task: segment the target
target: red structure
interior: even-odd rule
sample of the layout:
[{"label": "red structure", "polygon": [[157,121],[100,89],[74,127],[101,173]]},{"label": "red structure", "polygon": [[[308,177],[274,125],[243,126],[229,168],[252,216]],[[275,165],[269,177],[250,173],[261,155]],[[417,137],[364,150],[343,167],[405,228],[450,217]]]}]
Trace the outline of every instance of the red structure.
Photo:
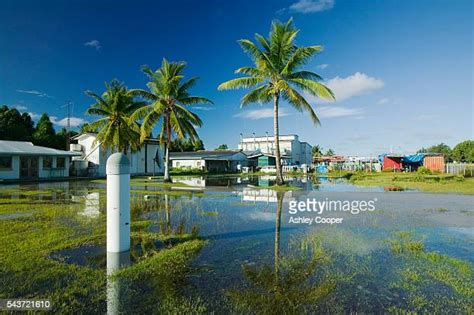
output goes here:
[{"label": "red structure", "polygon": [[425,156],[423,162],[423,166],[429,169],[429,170],[437,172],[444,173],[445,165],[444,156],[442,155],[431,155],[429,156]]},{"label": "red structure", "polygon": [[385,157],[384,155],[383,166],[383,170],[391,169],[396,170],[401,170],[402,166],[402,156],[394,155],[386,155]]}]

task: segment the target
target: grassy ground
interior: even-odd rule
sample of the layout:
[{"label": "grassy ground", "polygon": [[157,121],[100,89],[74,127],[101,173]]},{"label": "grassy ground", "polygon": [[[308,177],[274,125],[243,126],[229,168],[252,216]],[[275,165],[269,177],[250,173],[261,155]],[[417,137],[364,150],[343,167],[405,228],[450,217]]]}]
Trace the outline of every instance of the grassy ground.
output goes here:
[{"label": "grassy ground", "polygon": [[[105,242],[105,214],[93,219],[77,214],[84,209],[84,203],[72,203],[65,200],[43,201],[36,200],[37,194],[26,194],[20,199],[3,198],[0,206],[0,298],[43,298],[52,300],[53,310],[57,313],[85,314],[106,312],[106,292],[107,278],[104,267],[97,269],[90,266],[82,266],[51,258],[51,254],[65,249],[78,247],[86,244],[103,246]],[[149,305],[170,311],[177,309],[184,311],[183,305],[192,310],[203,310],[203,306],[197,302],[181,297],[175,287],[182,284],[190,270],[188,266],[206,242],[197,237],[197,228],[187,232],[183,225],[173,227],[159,221],[159,232],[150,232],[149,226],[154,222],[142,219],[142,213],[148,211],[144,204],[134,204],[135,200],[132,204],[132,218],[131,233],[133,249],[131,255],[136,264],[123,270],[124,276],[130,282],[131,294],[152,301]],[[143,287],[145,280],[150,275],[156,283],[167,283],[167,291],[154,292],[151,296],[145,295],[140,291]],[[166,245],[159,249],[155,246],[157,240]],[[162,270],[158,273],[149,275],[152,270]],[[102,214],[106,203],[101,202]],[[105,262],[105,255],[98,260]]]},{"label": "grassy ground", "polygon": [[445,193],[474,194],[474,178],[464,178],[451,175],[442,174],[440,175],[421,175],[414,173],[389,173],[382,172],[378,173],[356,173],[350,176],[350,181],[356,185],[367,186],[383,186],[389,188],[412,189],[416,189],[427,192],[440,193]]}]

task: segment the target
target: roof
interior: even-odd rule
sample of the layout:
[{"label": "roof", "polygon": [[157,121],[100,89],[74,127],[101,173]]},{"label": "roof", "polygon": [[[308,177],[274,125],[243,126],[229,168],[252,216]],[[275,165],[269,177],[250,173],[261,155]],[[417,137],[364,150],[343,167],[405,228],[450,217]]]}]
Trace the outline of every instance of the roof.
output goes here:
[{"label": "roof", "polygon": [[18,141],[14,141],[0,140],[0,155],[31,155],[54,156],[80,156],[82,153],[70,151],[66,151],[34,145],[30,142]]},{"label": "roof", "polygon": [[[71,138],[73,140],[79,140],[84,137],[87,136],[96,137],[97,135],[97,133],[91,132],[86,132],[88,133],[84,133],[78,134],[76,135]],[[149,143],[159,143],[159,140],[155,138],[146,138],[145,137],[144,142]]]},{"label": "roof", "polygon": [[216,160],[228,160],[233,156],[239,153],[244,154],[239,150],[218,150],[210,151],[200,150],[202,151],[184,152],[170,152],[170,160],[184,159],[193,160],[193,159]]}]

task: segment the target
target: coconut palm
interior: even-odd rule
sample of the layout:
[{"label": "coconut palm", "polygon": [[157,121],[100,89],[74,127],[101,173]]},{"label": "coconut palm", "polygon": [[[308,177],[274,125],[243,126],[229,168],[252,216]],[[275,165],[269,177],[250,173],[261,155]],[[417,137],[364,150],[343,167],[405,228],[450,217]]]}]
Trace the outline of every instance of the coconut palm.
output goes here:
[{"label": "coconut palm", "polygon": [[90,91],[85,91],[86,95],[90,96],[95,99],[96,103],[91,105],[86,112],[89,115],[102,117],[86,126],[85,130],[96,131],[97,135],[93,145],[99,143],[106,150],[110,148],[111,150],[125,153],[129,150],[134,151],[138,150],[140,146],[140,131],[139,126],[130,116],[139,108],[147,104],[143,102],[138,102],[134,101],[133,96],[129,94],[126,86],[121,82],[115,79],[109,83],[105,83],[106,91],[100,96]]},{"label": "coconut palm", "polygon": [[148,66],[143,66],[142,71],[149,77],[150,81],[147,85],[149,91],[138,89],[129,91],[133,96],[140,96],[149,101],[151,103],[139,109],[131,116],[135,119],[142,120],[141,129],[141,141],[147,136],[157,124],[161,122],[161,129],[159,135],[159,139],[165,149],[165,168],[164,181],[167,182],[171,181],[169,170],[169,150],[173,136],[179,139],[189,138],[194,142],[199,139],[195,126],[202,126],[202,121],[198,116],[187,108],[189,105],[198,104],[213,104],[209,99],[202,97],[190,95],[188,90],[195,85],[198,79],[197,77],[193,77],[187,80],[183,81],[183,70],[186,64],[183,62],[168,62],[165,58],[160,68],[153,72]]},{"label": "coconut palm", "polygon": [[273,100],[274,114],[274,133],[276,154],[277,184],[283,184],[279,138],[279,103],[282,98],[299,111],[307,111],[315,124],[321,123],[309,102],[296,89],[317,97],[325,99],[335,99],[330,89],[320,82],[322,78],[315,73],[299,69],[313,56],[322,50],[321,46],[296,47],[295,39],[299,31],[293,25],[292,19],[285,23],[274,21],[268,39],[259,34],[255,34],[256,43],[246,39],[239,40],[241,47],[252,59],[255,64],[254,67],[245,67],[239,68],[235,72],[246,76],[230,80],[219,85],[218,90],[229,89],[250,88],[254,89],[242,97],[241,102],[242,107],[252,103],[267,103]]}]

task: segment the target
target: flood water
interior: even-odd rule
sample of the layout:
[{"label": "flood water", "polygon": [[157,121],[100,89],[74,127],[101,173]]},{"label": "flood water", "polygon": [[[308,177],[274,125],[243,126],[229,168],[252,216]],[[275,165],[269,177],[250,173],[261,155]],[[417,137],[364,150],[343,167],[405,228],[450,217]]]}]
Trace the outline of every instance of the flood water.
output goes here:
[{"label": "flood water", "polygon": [[[145,182],[132,184],[132,196],[145,211],[135,211],[140,219],[152,220],[149,232],[163,232],[163,222],[172,229],[192,230],[208,242],[192,261],[192,268],[177,289],[178,295],[200,301],[206,308],[206,312],[267,313],[277,312],[300,313],[395,312],[399,310],[465,312],[472,308],[473,291],[472,287],[474,256],[474,195],[434,194],[415,191],[391,191],[386,187],[357,187],[343,179],[293,177],[285,179],[297,190],[277,191],[267,188],[275,183],[272,176],[258,177],[178,177],[173,180],[189,186],[167,188],[168,193],[153,194],[164,189]],[[78,182],[46,183],[29,186],[4,186],[0,191],[3,202],[7,199],[17,200],[26,197],[17,191],[52,190],[56,192],[44,197],[40,195],[27,197],[32,201],[31,209],[23,213],[14,211],[0,216],[0,220],[35,219],[34,202],[77,203],[81,205],[76,215],[88,219],[89,225],[102,224],[105,213],[105,184],[82,181]],[[51,252],[50,259],[87,268],[118,270],[120,265],[134,264],[134,258],[127,258],[106,257],[105,245],[90,245]],[[115,287],[109,285],[106,302],[110,312],[127,312],[144,306],[145,310],[153,309],[152,304],[160,304],[160,298],[146,286],[140,286],[116,280]],[[334,209],[308,211],[300,202],[307,204],[319,201],[327,205],[333,200]],[[459,281],[458,260],[469,267]],[[363,204],[373,204],[373,210],[354,209]],[[120,293],[121,287],[133,286],[133,292]],[[337,207],[344,204],[349,206],[344,211]],[[417,243],[422,243],[422,251],[416,248]],[[338,219],[331,224],[329,218]],[[187,192],[183,196],[176,192]]]}]

